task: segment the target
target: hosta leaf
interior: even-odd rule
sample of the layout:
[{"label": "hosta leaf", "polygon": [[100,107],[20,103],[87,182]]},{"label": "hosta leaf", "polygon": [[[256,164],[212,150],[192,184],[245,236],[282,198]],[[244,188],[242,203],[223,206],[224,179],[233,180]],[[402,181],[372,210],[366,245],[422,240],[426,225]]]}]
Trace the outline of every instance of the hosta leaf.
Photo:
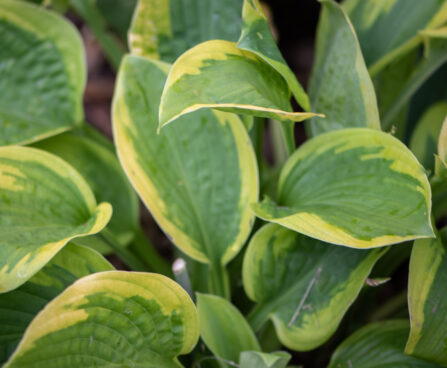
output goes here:
[{"label": "hosta leaf", "polygon": [[264,353],[253,351],[246,351],[241,353],[240,358],[240,368],[286,368],[287,364],[291,360],[291,355],[285,352]]},{"label": "hosta leaf", "polygon": [[239,361],[239,356],[242,352],[247,350],[260,351],[260,347],[255,335],[243,316],[229,301],[218,296],[203,294],[198,294],[197,299],[197,306],[200,324],[200,328],[201,336],[208,348],[218,357],[237,364]]},{"label": "hosta leaf", "polygon": [[271,66],[253,53],[239,49],[235,43],[221,40],[214,40],[202,43],[189,50],[179,57],[172,67],[165,85],[160,106],[159,125],[163,126],[185,114],[205,108],[214,108],[224,111],[274,118],[281,120],[301,121],[316,115],[311,113],[292,112],[289,99],[290,95],[289,88],[284,78]]},{"label": "hosta leaf", "polygon": [[287,161],[280,175],[277,204],[268,199],[253,206],[257,216],[268,221],[277,223],[309,236],[331,243],[358,248],[369,248],[391,244],[417,238],[433,236],[430,220],[431,200],[430,188],[424,170],[404,144],[390,135],[379,131],[362,128],[335,131],[318,136],[304,143]]},{"label": "hosta leaf", "polygon": [[412,135],[410,143],[410,147],[412,151],[425,168],[433,171],[434,167],[434,156],[437,152],[438,140],[441,131],[441,127],[445,118],[447,115],[447,102],[439,102],[428,109],[420,119]]},{"label": "hosta leaf", "polygon": [[441,117],[441,114],[444,113],[444,119],[441,128],[438,141],[438,153],[440,158],[446,167],[447,165],[447,112],[447,102],[442,105],[445,108],[437,116],[437,118]]},{"label": "hosta leaf", "polygon": [[86,76],[84,53],[81,39],[73,26],[60,16],[31,4],[13,0],[1,0],[0,5],[0,84],[0,90],[5,92],[0,95],[0,145],[5,145],[35,141],[68,129],[83,119],[82,98]]},{"label": "hosta leaf", "polygon": [[243,20],[242,33],[237,45],[240,48],[254,53],[268,63],[283,76],[297,101],[301,105],[305,111],[310,111],[310,104],[308,96],[283,58],[276,44],[270,29],[268,21],[264,13],[259,0],[244,0],[243,11]]},{"label": "hosta leaf", "polygon": [[121,162],[135,188],[161,227],[178,247],[196,260],[224,265],[238,253],[249,234],[254,217],[248,205],[258,198],[258,179],[256,160],[249,137],[240,119],[235,115],[207,109],[183,117],[179,123],[167,127],[157,135],[159,101],[168,70],[168,65],[129,55],[124,60],[120,70],[113,108],[113,118],[114,134]]},{"label": "hosta leaf", "polygon": [[[384,0],[380,1],[370,0],[345,0],[344,6],[357,32],[366,62],[372,73],[375,74],[390,62],[418,45],[422,41],[418,32],[426,28],[431,29],[442,25],[447,19],[447,3],[442,0],[428,0],[422,2],[418,0]],[[406,18],[405,23],[399,20]]]},{"label": "hosta leaf", "polygon": [[0,239],[0,293],[14,289],[24,283],[38,271],[71,239],[96,233],[105,227],[111,216],[112,209],[109,203],[102,203],[97,206],[94,196],[84,179],[72,167],[56,156],[34,148],[8,146],[10,147],[0,147]]},{"label": "hosta leaf", "polygon": [[100,255],[93,250],[70,242],[43,268],[27,282],[18,288],[7,293],[0,294],[0,308],[2,312],[0,316],[0,364],[4,363],[13,352],[30,322],[45,305],[59,294],[67,287],[79,278],[95,272],[113,270],[113,266]]},{"label": "hosta leaf", "polygon": [[445,287],[447,283],[447,269],[446,238],[447,232],[444,228],[443,236],[436,239],[417,240],[414,244],[411,257],[409,279],[408,296],[411,325],[411,331],[405,351],[408,354],[446,366],[447,362],[447,350],[446,346],[447,336],[447,296],[445,292]]},{"label": "hosta leaf", "polygon": [[110,28],[123,38],[127,37],[126,36],[132,20],[132,16],[136,7],[137,0],[115,0],[112,7],[109,0],[95,0],[96,6],[106,21]]},{"label": "hosta leaf", "polygon": [[374,323],[366,326],[357,331],[345,340],[336,350],[332,358],[328,368],[414,368],[439,368],[439,366],[407,355],[403,352],[406,340],[409,330],[409,323],[404,320],[390,320],[390,321]]},{"label": "hosta leaf", "polygon": [[[127,245],[133,238],[138,225],[139,215],[138,199],[133,189],[123,171],[113,150],[113,146],[97,138],[92,129],[86,126],[82,129],[62,134],[39,142],[34,146],[59,156],[73,166],[86,180],[93,192],[98,202],[107,201],[113,206],[113,215],[107,227],[118,241],[123,245]],[[110,248],[105,245],[96,250],[104,252],[110,252]],[[78,240],[78,243],[88,241],[88,238]]]},{"label": "hosta leaf", "polygon": [[180,286],[170,279],[162,275],[119,271],[109,271],[89,275],[77,281],[47,305],[31,323],[18,347],[4,368],[22,368],[43,366],[49,368],[69,368],[109,366],[143,368],[177,368],[183,366],[177,361],[177,356],[189,353],[195,345],[199,336],[198,318],[195,307],[188,295]]},{"label": "hosta leaf", "polygon": [[259,230],[252,239],[244,257],[243,272],[243,283],[246,294],[258,304],[248,319],[257,330],[269,317],[273,322],[280,341],[289,348],[301,351],[311,350],[325,342],[335,331],[344,315],[361,290],[374,264],[384,253],[387,249],[359,250],[334,246],[305,236],[275,224],[268,224]]},{"label": "hosta leaf", "polygon": [[379,115],[374,87],[364,62],[355,32],[348,18],[341,7],[332,0],[322,0],[323,8],[318,26],[316,46],[316,58],[312,73],[309,92],[312,108],[327,115],[325,119],[312,119],[308,125],[308,129],[313,136],[327,131],[351,127],[367,127],[380,130]]},{"label": "hosta leaf", "polygon": [[187,2],[180,0],[140,0],[136,10],[129,34],[129,43],[132,55],[133,54],[167,62],[173,62],[183,53],[192,47],[202,42],[213,39],[226,40],[236,42],[240,35],[241,27],[242,0],[191,0]]}]

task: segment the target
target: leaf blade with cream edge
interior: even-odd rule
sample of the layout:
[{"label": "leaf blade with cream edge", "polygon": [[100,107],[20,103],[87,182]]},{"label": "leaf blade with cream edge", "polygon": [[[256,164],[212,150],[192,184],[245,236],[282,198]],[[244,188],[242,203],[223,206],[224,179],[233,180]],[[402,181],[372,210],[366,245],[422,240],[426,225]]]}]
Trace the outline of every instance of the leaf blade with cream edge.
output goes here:
[{"label": "leaf blade with cream edge", "polygon": [[[444,1],[430,0],[423,2],[416,0],[384,0],[380,1],[368,0],[346,0],[343,5],[357,33],[366,63],[371,72],[374,76],[387,65],[418,46],[422,41],[419,31],[435,29],[447,21],[447,5]],[[399,22],[404,16],[407,22]]]},{"label": "leaf blade with cream edge", "polygon": [[[134,238],[139,219],[139,210],[138,199],[132,187],[122,169],[114,152],[113,145],[97,138],[94,130],[87,126],[80,129],[62,134],[37,143],[33,146],[59,156],[75,168],[86,180],[93,192],[98,202],[109,202],[113,208],[113,214],[107,227],[120,245],[125,246]],[[98,237],[91,245],[90,237],[77,240],[78,244],[90,245],[97,250],[109,254],[111,250],[107,245],[103,245]]]},{"label": "leaf blade with cream edge", "polygon": [[187,2],[176,0],[140,0],[137,7],[128,36],[130,48],[132,54],[170,63],[174,62],[178,57],[192,47],[202,42],[213,39],[225,40],[235,42],[239,38],[242,8],[242,0],[195,0]]},{"label": "leaf blade with cream edge", "polygon": [[267,19],[258,0],[244,0],[243,11],[242,33],[238,42],[237,47],[254,53],[268,63],[280,73],[286,81],[297,102],[302,106],[305,111],[310,111],[310,104],[308,96],[298,81],[296,77],[283,58],[275,42]]},{"label": "leaf blade with cream edge", "polygon": [[253,53],[239,49],[235,43],[221,40],[212,40],[200,44],[181,55],[172,66],[164,88],[160,106],[159,121],[160,128],[185,114],[205,108],[213,108],[229,112],[246,114],[263,117],[269,117],[285,121],[301,121],[316,115],[311,113],[292,112],[289,99],[290,95],[289,87],[283,77],[271,66]]},{"label": "leaf blade with cream edge", "polygon": [[280,341],[290,349],[301,351],[311,350],[322,344],[334,333],[347,310],[358,295],[376,261],[385,253],[387,249],[359,250],[334,246],[305,236],[275,224],[267,224],[254,235],[244,256],[243,271],[243,286],[250,299],[258,303],[249,316],[249,321],[256,331],[270,318],[273,322]]},{"label": "leaf blade with cream edge", "polygon": [[316,58],[313,68],[310,83],[309,94],[312,108],[326,115],[326,119],[312,119],[307,124],[307,130],[313,136],[332,130],[355,127],[367,127],[380,130],[380,122],[375,91],[363,58],[355,32],[347,16],[340,5],[331,0],[322,0],[323,7],[318,25],[316,47]]},{"label": "leaf blade with cream edge", "polygon": [[86,75],[85,57],[81,39],[75,28],[61,16],[31,4],[19,1],[5,0],[0,3],[0,43],[2,51],[0,55],[0,90],[9,92],[0,95],[0,145],[5,145],[32,142],[67,130],[83,120],[82,95],[85,87]]},{"label": "leaf blade with cream edge", "polygon": [[134,56],[127,56],[122,63],[113,105],[113,130],[120,160],[134,187],[160,226],[168,235],[176,246],[196,260],[217,265],[225,265],[238,253],[250,232],[254,217],[248,205],[258,198],[259,187],[256,158],[248,134],[237,115],[205,110],[183,117],[181,122],[167,127],[157,135],[159,101],[169,65]]},{"label": "leaf blade with cream edge", "polygon": [[68,368],[91,367],[104,365],[111,366],[143,368],[178,368],[183,366],[177,361],[177,356],[189,353],[197,343],[199,332],[197,312],[193,303],[185,291],[177,284],[167,277],[156,274],[114,271],[91,274],[77,281],[46,306],[31,323],[18,347],[4,368],[27,368],[40,364],[50,368]]},{"label": "leaf blade with cream edge", "polygon": [[79,237],[94,234],[102,230],[110,219],[112,211],[111,205],[105,202],[97,205],[93,194],[84,179],[70,166],[58,157],[34,148],[9,146],[0,148],[0,212],[0,237],[2,244],[0,262],[0,292],[5,292],[20,286],[36,273],[70,240]]},{"label": "leaf blade with cream edge", "polygon": [[445,292],[445,287],[447,280],[447,259],[446,248],[447,232],[445,227],[437,239],[428,239],[418,240],[414,243],[410,261],[410,267],[408,293],[408,301],[410,314],[411,330],[405,350],[405,353],[443,366],[447,365],[447,353],[446,346],[447,330],[446,326],[447,320],[447,298]]},{"label": "leaf blade with cream edge", "polygon": [[260,351],[260,347],[255,335],[251,328],[241,313],[227,300],[214,295],[202,294],[197,294],[197,306],[200,324],[201,336],[207,347],[218,357],[238,365],[240,354],[244,351]]},{"label": "leaf blade with cream edge", "polygon": [[0,308],[3,312],[0,316],[0,364],[4,363],[14,351],[28,325],[37,314],[49,302],[75,281],[80,278],[95,272],[114,270],[113,266],[104,258],[92,249],[70,242],[54,257],[39,272],[23,285],[18,288],[7,293],[0,294]]},{"label": "leaf blade with cream edge", "polygon": [[412,239],[433,236],[430,219],[431,211],[431,196],[430,187],[424,170],[405,145],[391,135],[375,130],[363,128],[355,128],[335,131],[315,137],[304,144],[289,158],[281,172],[278,193],[278,202],[274,203],[267,198],[262,202],[252,206],[257,216],[267,221],[278,223],[306,235],[331,243],[357,248],[370,248],[392,244]]},{"label": "leaf blade with cream edge", "polygon": [[389,320],[389,321],[374,323],[366,326],[357,331],[346,339],[336,350],[333,355],[328,368],[373,368],[377,367],[386,368],[439,368],[439,366],[407,355],[403,352],[406,340],[409,330],[409,323],[405,320]]}]

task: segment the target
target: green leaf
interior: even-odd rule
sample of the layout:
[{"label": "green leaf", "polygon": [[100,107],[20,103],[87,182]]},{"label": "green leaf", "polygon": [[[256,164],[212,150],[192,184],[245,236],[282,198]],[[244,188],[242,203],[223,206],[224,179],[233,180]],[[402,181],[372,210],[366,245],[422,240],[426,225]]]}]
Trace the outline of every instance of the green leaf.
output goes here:
[{"label": "green leaf", "polygon": [[228,301],[215,295],[197,294],[197,306],[200,324],[200,330],[201,336],[208,348],[218,357],[236,364],[239,362],[239,356],[241,352],[251,350],[256,351],[260,351],[260,347],[255,335],[241,313]]},{"label": "green leaf", "polygon": [[109,271],[89,275],[77,281],[46,306],[31,323],[18,347],[4,368],[25,368],[29,367],[70,368],[108,366],[142,368],[177,368],[183,366],[177,361],[177,356],[189,353],[197,343],[199,332],[197,312],[193,303],[185,291],[171,279],[157,274]]},{"label": "green leaf", "polygon": [[74,169],[61,159],[53,155],[34,148],[9,146],[0,148],[0,237],[1,241],[0,256],[0,292],[9,291],[23,284],[51,260],[54,255],[71,239],[97,233],[105,227],[111,216],[112,209],[109,203],[102,203],[97,206],[94,196],[84,179]]},{"label": "green leaf", "polygon": [[379,115],[374,87],[364,62],[356,34],[347,16],[339,5],[331,0],[322,0],[323,7],[317,31],[316,52],[316,58],[312,73],[309,92],[312,108],[327,115],[325,119],[312,119],[307,127],[313,136],[329,131],[351,127],[367,127],[380,130],[380,124]]},{"label": "green leaf", "polygon": [[[443,103],[445,104],[439,106],[443,106],[443,108],[436,117],[437,118],[442,118],[443,122],[440,130],[438,142],[438,153],[440,158],[444,165],[445,166],[447,166],[447,103]],[[441,115],[443,114],[444,116]]]},{"label": "green leaf", "polygon": [[257,200],[259,188],[256,158],[249,137],[243,124],[237,116],[207,109],[183,117],[181,122],[167,127],[157,136],[158,108],[163,87],[169,68],[166,64],[134,56],[127,56],[122,63],[113,105],[113,122],[114,134],[120,160],[136,190],[160,226],[180,249],[196,260],[217,265],[225,265],[238,253],[249,234],[254,220],[249,204]]},{"label": "green leaf", "polygon": [[409,330],[409,325],[408,321],[402,320],[389,320],[389,321],[374,323],[366,326],[357,331],[349,337],[338,347],[333,355],[328,368],[434,368],[439,368],[439,366],[407,355],[403,352],[406,340]]},{"label": "green leaf", "polygon": [[123,38],[126,38],[132,19],[132,16],[136,7],[137,0],[116,0],[113,2],[113,6],[111,6],[110,0],[95,0],[96,6],[101,13],[110,28]]},{"label": "green leaf", "polygon": [[262,202],[252,206],[257,216],[267,221],[274,222],[304,234],[330,243],[359,248],[369,248],[402,242],[406,240],[433,236],[430,220],[431,210],[431,198],[430,187],[424,170],[404,144],[390,135],[379,131],[362,128],[335,131],[318,136],[306,142],[287,161],[280,175],[277,204],[267,198]]},{"label": "green leaf", "polygon": [[290,101],[290,91],[285,79],[271,66],[253,53],[239,49],[235,43],[221,40],[215,40],[202,43],[189,50],[180,56],[172,66],[164,89],[160,106],[159,122],[160,128],[185,114],[205,108],[215,108],[223,111],[246,114],[283,120],[301,121],[316,115],[312,113],[292,112]]},{"label": "green leaf", "polygon": [[[107,201],[113,206],[113,215],[107,227],[114,236],[123,246],[128,244],[134,238],[139,220],[139,206],[137,197],[121,167],[113,150],[113,145],[96,137],[96,132],[87,126],[82,129],[66,133],[38,142],[34,146],[59,156],[75,168],[86,180],[93,192],[98,202]],[[110,248],[102,244],[97,250],[105,253],[110,252]],[[85,239],[88,243],[89,238],[76,241],[85,244]]]},{"label": "green leaf", "polygon": [[288,66],[281,54],[272,35],[268,21],[263,11],[259,0],[244,0],[243,11],[243,16],[242,33],[238,42],[237,46],[241,49],[249,51],[255,54],[273,67],[277,72],[283,76],[297,101],[301,105],[305,111],[310,111],[310,104],[309,99],[303,88],[299,83],[294,74]]},{"label": "green leaf", "polygon": [[240,30],[242,7],[242,0],[190,0],[186,2],[181,0],[140,0],[136,10],[129,34],[129,46],[132,54],[172,63],[182,54],[197,44],[208,40],[217,39],[236,42],[240,35]]},{"label": "green leaf", "polygon": [[270,353],[264,353],[253,351],[246,351],[241,353],[240,358],[240,368],[286,368],[287,364],[291,360],[291,355],[287,353],[282,351]]},{"label": "green leaf", "polygon": [[4,363],[14,351],[27,327],[35,316],[43,309],[45,305],[57,296],[67,287],[80,278],[95,272],[114,270],[113,266],[99,254],[93,250],[70,242],[34,276],[20,287],[7,293],[0,294],[0,308],[2,312],[0,316],[0,364]]},{"label": "green leaf", "polygon": [[421,42],[419,31],[438,27],[447,21],[447,2],[440,0],[428,0],[424,1],[416,0],[345,0],[344,7],[350,18],[358,35],[365,60],[372,74],[376,74],[385,66],[392,61],[418,46]]},{"label": "green leaf", "polygon": [[248,319],[256,331],[269,317],[273,322],[280,341],[290,349],[301,351],[311,350],[324,343],[336,330],[347,310],[358,295],[376,261],[386,252],[386,248],[371,250],[359,250],[334,246],[305,236],[275,224],[268,224],[260,229],[252,239],[244,257],[243,272],[243,284],[248,297],[258,303]]},{"label": "green leaf", "polygon": [[447,115],[447,102],[440,102],[431,106],[424,114],[419,121],[412,135],[410,143],[410,148],[417,158],[425,168],[433,172],[434,166],[434,156],[437,152],[438,147],[438,139],[440,135],[442,123]]},{"label": "green leaf", "polygon": [[5,92],[0,94],[0,145],[5,145],[35,141],[67,130],[83,120],[82,95],[85,87],[86,75],[85,57],[81,39],[76,29],[61,16],[34,5],[14,0],[1,0],[0,5],[0,49],[0,90]]},{"label": "green leaf", "polygon": [[414,243],[413,250],[411,255],[408,294],[411,329],[405,352],[416,357],[437,363],[443,366],[447,366],[447,351],[446,347],[447,335],[447,296],[445,292],[445,286],[447,282],[447,266],[446,241],[447,229],[443,228],[443,236],[436,239],[429,239],[419,240]]}]

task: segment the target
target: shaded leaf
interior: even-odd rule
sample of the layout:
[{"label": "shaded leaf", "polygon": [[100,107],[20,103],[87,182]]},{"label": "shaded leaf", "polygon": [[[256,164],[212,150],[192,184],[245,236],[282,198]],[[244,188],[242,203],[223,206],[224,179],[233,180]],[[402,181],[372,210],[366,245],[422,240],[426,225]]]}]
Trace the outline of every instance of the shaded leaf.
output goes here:
[{"label": "shaded leaf", "polygon": [[85,86],[86,74],[85,57],[81,39],[75,28],[61,16],[32,4],[13,0],[1,0],[0,6],[0,90],[8,92],[0,94],[0,145],[5,145],[35,141],[68,130],[83,119],[82,96]]},{"label": "shaded leaf", "polygon": [[9,146],[0,148],[0,236],[1,242],[0,255],[0,292],[6,292],[23,284],[45,265],[70,239],[97,233],[105,227],[111,216],[112,209],[109,203],[102,203],[97,206],[94,196],[84,179],[68,164],[56,156],[34,148]]},{"label": "shaded leaf", "polygon": [[286,368],[287,364],[291,360],[291,355],[287,353],[282,351],[270,353],[264,353],[253,351],[246,351],[241,353],[240,358],[240,368]]},{"label": "shaded leaf", "polygon": [[241,352],[249,350],[260,351],[260,347],[255,335],[241,313],[227,300],[214,295],[198,294],[197,299],[197,307],[199,316],[201,336],[208,348],[218,357],[237,364],[239,361],[239,356]]},{"label": "shaded leaf", "polygon": [[177,361],[177,356],[189,353],[196,344],[199,336],[198,316],[194,305],[184,290],[171,279],[157,274],[108,271],[87,276],[77,281],[47,305],[31,323],[17,349],[4,368],[18,367],[22,368],[40,366],[51,368],[70,368],[106,366],[145,368],[177,368],[183,366]]},{"label": "shaded leaf", "polygon": [[412,239],[433,236],[430,220],[431,208],[431,197],[430,188],[424,170],[404,144],[390,135],[376,130],[357,128],[335,131],[318,136],[304,143],[287,161],[280,175],[277,204],[267,198],[262,202],[252,206],[257,216],[265,220],[277,223],[309,236],[328,242],[358,248],[369,248],[396,243]]},{"label": "shaded leaf", "polygon": [[0,295],[0,308],[2,312],[0,316],[0,365],[5,362],[15,349],[28,325],[37,314],[50,301],[79,278],[95,272],[114,270],[113,266],[95,251],[85,247],[69,243],[36,274],[28,281],[17,289]]},{"label": "shaded leaf", "polygon": [[312,119],[307,126],[309,132],[314,136],[332,130],[353,127],[367,127],[380,130],[380,124],[379,115],[374,87],[365,64],[355,32],[347,16],[339,5],[331,0],[322,0],[323,9],[321,13],[317,32],[316,51],[316,59],[313,67],[309,91],[312,108],[326,115],[326,119]]},{"label": "shaded leaf", "polygon": [[387,249],[365,250],[357,250],[344,247],[337,247],[305,236],[275,224],[270,224],[261,228],[252,239],[244,257],[243,272],[243,282],[246,293],[252,300],[258,303],[248,319],[256,330],[269,318],[273,321],[279,339],[286,347],[300,351],[305,351],[313,349],[324,343],[335,331],[344,315],[361,290],[375,262],[385,253]]},{"label": "shaded leaf", "polygon": [[235,43],[221,40],[215,40],[202,43],[189,50],[180,56],[172,66],[164,89],[160,106],[159,121],[160,128],[185,114],[205,108],[215,108],[223,111],[275,118],[281,120],[301,121],[316,115],[312,113],[292,112],[290,101],[290,90],[284,78],[270,65],[253,53],[239,49]]}]

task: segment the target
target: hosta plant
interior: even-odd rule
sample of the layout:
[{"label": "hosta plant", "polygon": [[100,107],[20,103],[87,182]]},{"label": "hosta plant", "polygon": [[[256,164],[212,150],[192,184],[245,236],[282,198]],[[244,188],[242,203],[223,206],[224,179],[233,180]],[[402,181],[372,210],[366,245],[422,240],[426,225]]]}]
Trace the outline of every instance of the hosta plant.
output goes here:
[{"label": "hosta plant", "polygon": [[[295,366],[341,368],[393,367],[402,368],[447,366],[447,229],[447,99],[445,79],[447,67],[447,0],[321,0],[313,67],[308,88],[302,86],[278,49],[262,4],[257,0],[146,0],[117,2],[65,0],[36,1],[0,0],[0,363],[4,368],[155,367],[208,367],[281,368]],[[113,144],[86,122],[82,102],[87,76],[83,39],[63,13],[84,21],[92,31],[117,74],[112,107]],[[139,220],[139,198],[172,244],[174,257],[161,256],[146,237]],[[304,123],[308,140],[297,147],[295,135]],[[270,140],[274,160],[267,163],[263,138]]]}]

